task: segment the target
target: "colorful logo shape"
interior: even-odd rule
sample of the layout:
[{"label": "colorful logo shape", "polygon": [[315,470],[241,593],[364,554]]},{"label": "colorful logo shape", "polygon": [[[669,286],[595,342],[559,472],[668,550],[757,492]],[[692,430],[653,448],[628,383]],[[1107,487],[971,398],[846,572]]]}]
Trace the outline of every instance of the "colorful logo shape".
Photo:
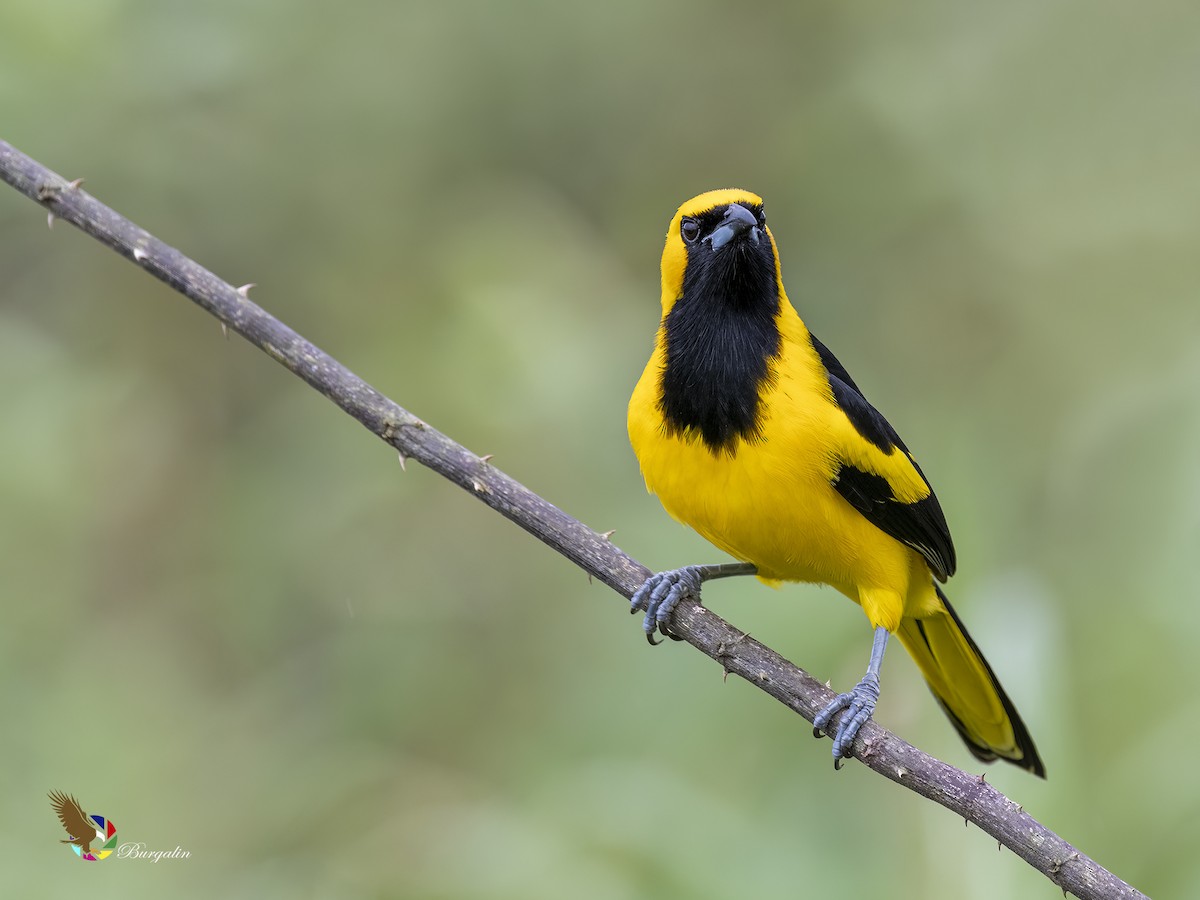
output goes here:
[{"label": "colorful logo shape", "polygon": [[[97,814],[87,815],[74,797],[54,790],[49,795],[54,809],[63,827],[68,835],[68,839],[60,842],[69,844],[76,855],[86,861],[100,861],[111,855],[119,845],[115,823]],[[99,847],[93,848],[94,843]]]}]

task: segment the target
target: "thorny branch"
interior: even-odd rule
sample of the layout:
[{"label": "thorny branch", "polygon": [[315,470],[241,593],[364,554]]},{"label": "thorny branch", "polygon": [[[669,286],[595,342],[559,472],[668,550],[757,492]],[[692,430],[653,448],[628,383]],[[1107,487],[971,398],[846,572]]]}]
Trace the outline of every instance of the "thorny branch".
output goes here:
[{"label": "thorny branch", "polygon": [[[451,480],[628,599],[651,572],[610,543],[608,534],[597,533],[561,511],[508,476],[385,397],[341,364],[248,299],[248,286],[235,288],[81,190],[81,178],[70,182],[0,140],[0,178],[48,210],[49,215],[71,223],[187,297],[309,384],[398,451],[402,461],[411,458]],[[982,829],[1062,888],[1082,898],[1140,898],[1144,896],[1056,835],[984,780],[927,755],[869,720],[854,743],[853,755],[875,772],[941,805]],[[673,618],[673,631],[689,644],[810,721],[834,696],[828,688],[781,656],[697,604],[684,601]]]}]

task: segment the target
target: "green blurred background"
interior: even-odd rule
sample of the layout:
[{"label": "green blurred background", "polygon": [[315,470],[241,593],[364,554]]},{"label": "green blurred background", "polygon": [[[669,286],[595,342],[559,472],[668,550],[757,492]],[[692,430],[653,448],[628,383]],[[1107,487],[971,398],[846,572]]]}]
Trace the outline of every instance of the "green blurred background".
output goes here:
[{"label": "green blurred background", "polygon": [[[1049,767],[1047,782],[999,765],[987,777],[1050,827],[1150,894],[1200,896],[1197,672],[1200,400],[1200,105],[1200,28],[1192,5],[1071,2],[955,3],[348,3],[16,0],[0,14],[1,135],[234,283],[257,282],[253,298],[409,408],[657,568],[722,558],[646,495],[624,432],[625,402],[648,354],[659,312],[657,268],[664,228],[679,202],[705,189],[736,184],[765,196],[792,301],[904,435],[940,492],[961,558],[950,594],[1019,706]],[[837,775],[805,723],[686,647],[647,648],[621,599],[431,472],[409,465],[301,383],[168,289],[10,191],[0,191],[0,576],[6,613],[0,636],[0,777],[5,893],[14,896],[573,898],[880,896],[935,898],[1057,897],[1056,888],[974,828],[853,764]],[[830,590],[736,581],[710,587],[710,606],[843,690],[861,675],[870,643],[863,614]],[[933,754],[979,772],[902,652],[888,658],[879,721]],[[151,849],[187,848],[187,861],[76,863],[44,795],[66,790]]]}]

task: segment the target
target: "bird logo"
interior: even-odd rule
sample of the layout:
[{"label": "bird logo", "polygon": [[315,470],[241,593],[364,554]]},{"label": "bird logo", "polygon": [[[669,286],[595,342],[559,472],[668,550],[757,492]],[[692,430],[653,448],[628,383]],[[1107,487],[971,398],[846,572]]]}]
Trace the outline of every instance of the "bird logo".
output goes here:
[{"label": "bird logo", "polygon": [[[88,861],[96,861],[104,859],[109,856],[117,845],[117,832],[113,822],[100,815],[88,815],[73,796],[57,791],[51,791],[48,795],[59,820],[68,835],[68,839],[59,842],[71,845],[74,852],[81,858]],[[102,849],[92,849],[92,843],[101,843]]]}]

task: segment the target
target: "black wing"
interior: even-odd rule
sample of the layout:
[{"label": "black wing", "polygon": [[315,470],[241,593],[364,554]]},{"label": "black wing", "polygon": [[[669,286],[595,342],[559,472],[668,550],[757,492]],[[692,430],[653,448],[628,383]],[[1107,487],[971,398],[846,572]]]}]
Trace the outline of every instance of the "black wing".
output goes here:
[{"label": "black wing", "polygon": [[834,489],[870,522],[889,535],[921,553],[938,579],[944,581],[956,570],[956,556],[945,517],[932,488],[893,427],[867,400],[836,357],[811,333],[810,339],[826,370],[834,399],[859,434],[885,454],[901,452],[929,489],[927,496],[911,504],[897,501],[886,477],[878,472],[869,472],[843,461],[834,479]]}]

